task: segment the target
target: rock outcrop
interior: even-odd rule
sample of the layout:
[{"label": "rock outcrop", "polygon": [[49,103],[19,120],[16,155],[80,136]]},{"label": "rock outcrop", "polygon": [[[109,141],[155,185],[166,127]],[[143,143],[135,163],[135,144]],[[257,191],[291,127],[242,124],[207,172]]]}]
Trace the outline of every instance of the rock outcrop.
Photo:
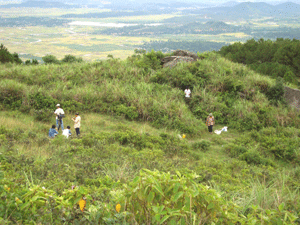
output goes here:
[{"label": "rock outcrop", "polygon": [[180,50],[176,50],[175,52],[174,50],[173,56],[169,56],[162,59],[163,67],[169,67],[171,68],[176,66],[178,62],[191,62],[199,60],[197,54],[191,52]]},{"label": "rock outcrop", "polygon": [[285,93],[284,95],[286,100],[288,104],[298,109],[299,111],[300,109],[300,90],[296,89],[293,89],[285,86],[284,89],[285,89]]}]

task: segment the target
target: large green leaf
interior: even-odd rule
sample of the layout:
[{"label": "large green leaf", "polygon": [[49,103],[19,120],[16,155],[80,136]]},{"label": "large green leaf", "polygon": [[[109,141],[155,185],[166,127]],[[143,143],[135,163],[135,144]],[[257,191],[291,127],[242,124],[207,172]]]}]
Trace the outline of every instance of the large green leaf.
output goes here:
[{"label": "large green leaf", "polygon": [[175,194],[172,200],[174,202],[175,202],[185,193],[183,192],[179,192]]}]

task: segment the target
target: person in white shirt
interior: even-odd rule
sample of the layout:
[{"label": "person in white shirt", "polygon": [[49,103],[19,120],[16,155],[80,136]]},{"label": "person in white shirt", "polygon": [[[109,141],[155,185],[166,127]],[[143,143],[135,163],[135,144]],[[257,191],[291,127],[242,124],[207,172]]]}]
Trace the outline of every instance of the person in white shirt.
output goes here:
[{"label": "person in white shirt", "polygon": [[185,96],[186,98],[190,98],[191,90],[187,87],[184,92],[185,92]]},{"label": "person in white shirt", "polygon": [[71,119],[74,121],[74,126],[76,133],[77,137],[80,133],[80,128],[81,116],[80,118],[79,113],[75,113],[75,117]]},{"label": "person in white shirt", "polygon": [[185,99],[187,103],[189,103],[191,91],[187,86],[184,92],[185,94]]},{"label": "person in white shirt", "polygon": [[67,129],[64,129],[62,135],[64,135],[67,139],[70,135],[71,136],[70,126],[67,126]]},{"label": "person in white shirt", "polygon": [[60,109],[60,104],[57,104],[56,106],[57,108],[54,113],[56,116],[56,127],[58,128],[58,132],[59,130],[60,126],[62,130],[64,130],[63,121],[63,119],[61,118],[63,118],[65,114],[63,109],[61,107]]}]

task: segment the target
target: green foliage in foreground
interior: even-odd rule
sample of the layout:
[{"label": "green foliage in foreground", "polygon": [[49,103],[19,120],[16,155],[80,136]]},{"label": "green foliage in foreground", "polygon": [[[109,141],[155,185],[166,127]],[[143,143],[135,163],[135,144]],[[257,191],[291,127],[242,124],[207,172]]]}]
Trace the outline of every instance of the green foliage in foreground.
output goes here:
[{"label": "green foliage in foreground", "polygon": [[[152,223],[165,224],[192,224],[197,223],[234,224],[238,222],[242,224],[260,224],[262,220],[266,223],[293,224],[297,218],[299,208],[299,165],[288,171],[277,167],[280,158],[268,159],[272,163],[266,164],[260,159],[239,157],[256,141],[265,152],[281,151],[278,143],[290,147],[289,136],[296,141],[299,129],[264,130],[259,134],[253,133],[231,139],[225,132],[222,136],[205,137],[201,140],[190,140],[180,139],[175,135],[156,130],[149,132],[140,132],[137,123],[128,122],[124,125],[124,120],[90,114],[83,116],[84,125],[82,138],[65,139],[61,136],[51,140],[46,137],[49,125],[38,122],[31,126],[33,117],[24,116],[22,113],[9,111],[1,114],[1,118],[6,118],[4,123],[14,128],[0,127],[1,175],[0,193],[2,200],[0,204],[2,222],[27,223],[31,221],[44,224],[51,223],[59,223],[142,224]],[[227,146],[237,146],[238,144],[246,146],[242,153],[234,153]],[[88,202],[83,212],[79,210],[78,202],[83,197]],[[267,148],[273,133],[278,137],[278,142],[274,141],[273,147]],[[116,204],[121,204],[121,210],[118,214],[115,209]],[[275,191],[279,197],[274,198]],[[295,141],[293,147],[298,148]],[[220,145],[225,145],[223,150]],[[66,117],[65,123],[69,122]]]}]

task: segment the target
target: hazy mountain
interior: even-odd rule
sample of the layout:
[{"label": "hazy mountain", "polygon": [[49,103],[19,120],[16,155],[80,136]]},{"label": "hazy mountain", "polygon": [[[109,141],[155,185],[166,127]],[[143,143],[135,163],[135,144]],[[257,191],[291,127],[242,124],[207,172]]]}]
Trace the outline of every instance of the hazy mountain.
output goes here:
[{"label": "hazy mountain", "polygon": [[275,17],[281,17],[300,16],[300,5],[295,3],[290,2],[277,5],[272,5],[262,2],[244,2],[239,4],[232,7],[216,7],[194,10],[186,10],[186,13],[190,13],[202,15],[206,15],[215,19],[235,19],[244,18],[244,19],[264,17],[268,16]]},{"label": "hazy mountain", "polygon": [[283,3],[275,6],[276,9],[281,12],[291,14],[289,13],[295,14],[299,14],[300,12],[300,5],[292,2],[285,2],[287,3]]},{"label": "hazy mountain", "polygon": [[232,7],[237,5],[241,3],[240,2],[234,1],[229,1],[224,3],[219,5],[219,6],[228,7]]},{"label": "hazy mountain", "polygon": [[45,8],[68,8],[81,7],[76,5],[71,5],[60,2],[50,1],[27,1],[19,4],[9,4],[0,6],[2,8],[6,8],[23,7],[28,7]]}]

